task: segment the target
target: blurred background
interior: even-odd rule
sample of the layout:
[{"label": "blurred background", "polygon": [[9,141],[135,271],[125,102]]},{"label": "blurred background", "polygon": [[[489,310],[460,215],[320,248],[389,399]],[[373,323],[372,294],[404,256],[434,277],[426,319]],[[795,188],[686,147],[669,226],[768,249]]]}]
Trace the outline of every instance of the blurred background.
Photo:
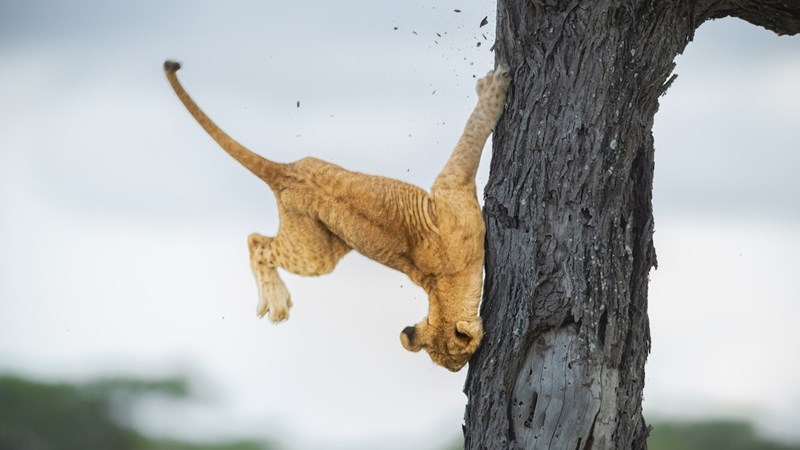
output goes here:
[{"label": "blurred background", "polygon": [[[454,374],[435,366],[424,354],[410,354],[400,347],[399,332],[427,313],[425,293],[403,276],[355,254],[347,255],[333,274],[318,278],[284,277],[295,302],[289,322],[276,326],[256,318],[257,291],[249,267],[246,238],[253,231],[272,235],[278,227],[274,200],[268,188],[225,155],[186,113],[168,86],[161,67],[167,57],[185,63],[179,77],[200,105],[237,140],[272,159],[288,162],[309,154],[357,170],[429,186],[450,152],[476,99],[473,82],[493,66],[495,5],[493,1],[379,2],[140,1],[134,2],[7,0],[0,2],[0,449],[459,449],[465,396],[461,392],[466,371]],[[800,448],[800,299],[795,285],[800,249],[800,148],[800,37],[781,37],[741,21],[728,19],[704,24],[677,63],[678,78],[662,101],[656,118],[655,235],[659,266],[650,276],[650,311],[653,345],[647,368],[644,412],[655,427],[650,443],[653,449]],[[486,150],[478,180],[479,190],[486,183],[490,153]]]}]

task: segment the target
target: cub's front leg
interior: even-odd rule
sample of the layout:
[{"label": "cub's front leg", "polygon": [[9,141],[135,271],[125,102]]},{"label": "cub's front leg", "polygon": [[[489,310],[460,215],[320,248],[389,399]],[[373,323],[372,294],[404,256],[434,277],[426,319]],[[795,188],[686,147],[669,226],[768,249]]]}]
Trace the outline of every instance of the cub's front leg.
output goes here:
[{"label": "cub's front leg", "polygon": [[502,65],[496,69],[490,71],[477,82],[476,88],[479,98],[478,102],[470,116],[463,132],[447,163],[437,177],[432,188],[434,192],[447,189],[474,190],[475,178],[483,148],[502,112],[505,100],[506,92],[510,84],[509,67]]}]

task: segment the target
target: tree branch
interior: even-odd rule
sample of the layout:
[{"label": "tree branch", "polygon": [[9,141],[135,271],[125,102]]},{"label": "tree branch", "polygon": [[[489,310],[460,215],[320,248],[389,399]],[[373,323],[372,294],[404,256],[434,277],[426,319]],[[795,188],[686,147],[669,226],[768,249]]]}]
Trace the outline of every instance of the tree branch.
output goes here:
[{"label": "tree branch", "polygon": [[705,19],[713,19],[731,16],[739,18],[756,25],[761,26],[780,35],[792,35],[800,33],[800,2],[796,0],[727,0],[716,3],[709,11],[709,15]]}]

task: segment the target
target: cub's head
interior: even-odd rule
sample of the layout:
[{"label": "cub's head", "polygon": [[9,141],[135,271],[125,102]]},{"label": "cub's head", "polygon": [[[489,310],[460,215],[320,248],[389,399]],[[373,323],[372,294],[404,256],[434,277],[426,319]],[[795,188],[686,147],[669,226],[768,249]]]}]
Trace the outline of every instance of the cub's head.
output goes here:
[{"label": "cub's head", "polygon": [[469,360],[480,344],[483,336],[482,320],[478,318],[452,323],[445,322],[435,325],[429,324],[427,319],[413,326],[409,326],[404,329],[400,336],[403,347],[412,352],[417,352],[422,349],[426,350],[433,362],[454,372],[460,370]]}]

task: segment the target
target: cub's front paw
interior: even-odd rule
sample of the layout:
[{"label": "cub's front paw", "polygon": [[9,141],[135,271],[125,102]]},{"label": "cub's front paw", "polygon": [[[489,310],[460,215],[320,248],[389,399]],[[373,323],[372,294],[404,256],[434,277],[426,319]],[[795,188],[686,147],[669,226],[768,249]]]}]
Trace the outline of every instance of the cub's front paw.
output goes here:
[{"label": "cub's front paw", "polygon": [[509,74],[510,70],[508,66],[504,64],[502,64],[495,69],[488,72],[483,78],[479,79],[476,85],[476,91],[480,98],[487,94],[492,95],[492,91],[499,91],[504,96],[506,90],[510,82],[510,78]]},{"label": "cub's front paw", "polygon": [[479,99],[476,111],[481,111],[482,115],[486,120],[486,124],[489,129],[493,129],[503,110],[505,103],[507,90],[511,80],[509,67],[501,64],[498,68],[487,73],[485,77],[478,81],[477,87]]},{"label": "cub's front paw", "polygon": [[485,91],[485,95],[492,97],[495,101],[499,101],[501,104],[505,101],[506,92],[509,86],[511,80],[509,67],[504,64],[494,70],[490,85],[488,85]]},{"label": "cub's front paw", "polygon": [[505,64],[500,64],[494,71],[494,72],[496,76],[505,77],[509,74],[510,70],[509,66]]}]

